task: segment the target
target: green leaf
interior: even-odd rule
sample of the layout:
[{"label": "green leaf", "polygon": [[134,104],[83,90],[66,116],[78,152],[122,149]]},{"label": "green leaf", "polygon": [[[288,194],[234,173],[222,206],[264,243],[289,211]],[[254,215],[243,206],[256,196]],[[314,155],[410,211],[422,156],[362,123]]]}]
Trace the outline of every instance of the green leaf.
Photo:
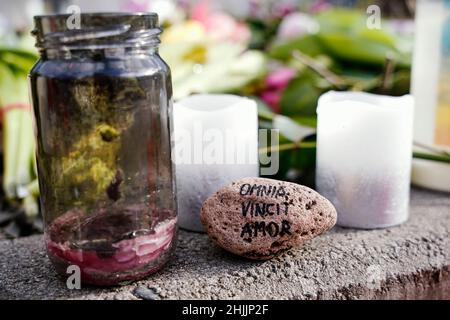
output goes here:
[{"label": "green leaf", "polygon": [[250,29],[251,33],[251,37],[249,45],[249,49],[264,50],[270,42],[270,40],[276,36],[281,19],[267,20],[262,20],[250,18],[246,21],[247,25]]},{"label": "green leaf", "polygon": [[34,54],[30,52],[25,50],[12,48],[0,47],[0,62],[7,65],[12,70],[18,75],[27,74],[35,63],[37,61],[38,57]]},{"label": "green leaf", "polygon": [[357,35],[362,39],[371,41],[386,45],[387,46],[393,49],[397,50],[397,41],[396,37],[392,34],[382,29],[369,29],[365,27],[356,32]]},{"label": "green leaf", "polygon": [[320,25],[321,31],[326,32],[334,31],[334,32],[338,31],[347,32],[356,28],[361,28],[366,27],[366,18],[361,12],[356,10],[342,9],[337,8],[324,11],[318,14],[316,18]]},{"label": "green leaf", "polygon": [[363,68],[359,67],[353,68],[350,66],[340,66],[332,70],[341,76],[350,86],[349,90],[350,89],[356,91],[366,91],[371,92],[379,86],[381,79],[381,70],[375,70],[372,68]]},{"label": "green leaf", "polygon": [[332,33],[320,33],[319,38],[322,44],[331,55],[338,59],[351,64],[358,63],[368,65],[383,66],[388,56],[392,57],[397,61],[399,61],[399,54],[390,46],[374,41],[362,38],[354,34],[339,33],[336,32]]},{"label": "green leaf", "polygon": [[14,87],[17,81],[13,71],[10,66],[6,64],[0,60],[0,107],[10,103],[14,103],[18,102],[16,96],[17,96],[16,92],[18,88]]},{"label": "green leaf", "polygon": [[[300,148],[298,149],[282,151],[279,153],[280,167],[278,172],[275,177],[275,178],[283,180],[290,180],[294,179],[296,182],[312,187],[314,186],[314,180],[316,156],[316,148]],[[296,173],[293,175],[288,173],[293,171]]]},{"label": "green leaf", "polygon": [[275,115],[275,114],[271,108],[261,99],[258,97],[254,96],[250,96],[249,98],[255,101],[257,105],[258,115],[259,118],[264,120],[267,121],[272,121]]},{"label": "green leaf", "polygon": [[16,48],[6,47],[0,46],[0,54],[6,53],[10,53],[25,59],[32,61],[36,61],[38,58],[38,56],[33,52],[31,52],[27,50]]},{"label": "green leaf", "polygon": [[352,64],[356,63],[372,65],[383,66],[387,55],[390,54],[397,62],[399,66],[409,68],[411,63],[410,55],[401,53],[398,48],[399,39],[391,32],[385,29],[369,29],[366,24],[367,16],[356,10],[340,9],[334,9],[323,12],[316,17],[321,26],[321,31],[318,36],[320,43],[328,53],[338,59]]},{"label": "green leaf", "polygon": [[292,80],[291,81],[283,93],[280,103],[281,111],[282,114],[288,116],[310,116],[315,117],[316,113],[317,101],[323,90],[318,88],[315,84],[317,77],[312,75],[311,73],[305,72],[298,77]]},{"label": "green leaf", "polygon": [[[21,190],[25,190],[25,186],[31,182],[32,176],[32,163],[34,156],[34,141],[32,125],[32,118],[29,110],[19,109],[11,109],[3,115],[3,158],[4,168],[3,187],[7,198],[12,199],[18,196],[23,196]],[[18,75],[14,74],[9,65],[0,60],[0,106],[3,107],[9,104],[22,103],[28,104],[28,88],[26,75],[22,73]]]},{"label": "green leaf", "polygon": [[305,126],[298,123],[290,118],[286,116],[280,115],[276,115],[273,120],[273,127],[280,130],[280,133],[293,142],[298,142],[302,141],[305,137],[309,136],[315,133],[315,129],[308,126]]},{"label": "green leaf", "polygon": [[403,70],[396,72],[394,75],[392,87],[390,88],[389,93],[391,95],[397,96],[401,96],[410,93],[411,81],[411,71],[409,70]]},{"label": "green leaf", "polygon": [[316,35],[307,35],[273,47],[269,52],[269,56],[273,58],[286,61],[291,59],[293,51],[298,50],[305,54],[314,57],[318,55],[323,54],[324,50]]},{"label": "green leaf", "polygon": [[294,121],[301,125],[313,128],[316,128],[317,126],[317,116],[315,115],[313,116],[295,116],[291,117]]},{"label": "green leaf", "polygon": [[301,148],[297,150],[293,150],[291,154],[291,168],[298,170],[300,174],[304,174],[308,169],[311,169],[315,167],[316,161],[316,148]]}]

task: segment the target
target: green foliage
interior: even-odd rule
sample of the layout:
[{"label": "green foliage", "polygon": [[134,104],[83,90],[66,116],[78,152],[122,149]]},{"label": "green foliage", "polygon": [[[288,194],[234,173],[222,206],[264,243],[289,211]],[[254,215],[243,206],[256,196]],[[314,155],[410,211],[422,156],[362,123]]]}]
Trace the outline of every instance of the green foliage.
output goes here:
[{"label": "green foliage", "polygon": [[[359,11],[339,9],[332,9],[319,14],[315,17],[320,25],[320,31],[315,34],[307,34],[284,43],[278,43],[270,48],[268,53],[269,57],[299,70],[297,76],[291,80],[287,87],[282,93],[280,105],[281,113],[289,117],[300,124],[313,127],[317,125],[316,112],[317,103],[321,94],[330,90],[348,90],[363,91],[391,95],[403,95],[409,93],[410,85],[411,52],[402,52],[399,47],[400,40],[389,29],[368,29],[366,23],[367,17]],[[292,141],[281,140],[280,152],[281,168],[277,178],[289,179],[296,173],[303,183],[313,185],[313,177],[315,158],[315,147],[303,147],[309,145],[304,142],[315,142],[315,136],[305,138],[302,144],[293,144]],[[299,61],[293,52],[298,52],[306,58]]]},{"label": "green foliage", "polygon": [[247,24],[251,32],[251,37],[249,45],[249,48],[255,50],[265,50],[268,43],[267,39],[272,39],[276,35],[278,27],[280,22],[279,19],[264,21],[257,19],[248,19]]},{"label": "green foliage", "polygon": [[[402,95],[409,92],[411,55],[400,51],[397,46],[398,40],[389,30],[368,29],[366,25],[366,16],[357,11],[340,9],[325,11],[316,17],[320,25],[320,32],[314,35],[308,34],[282,44],[275,45],[269,52],[269,56],[298,69],[298,76],[291,81],[283,93],[280,105],[282,114],[292,117],[306,117],[314,118],[318,98],[324,91],[346,89],[382,93],[394,95]],[[314,65],[319,65],[320,69],[335,75],[345,86],[338,87],[310,65],[306,66],[292,56],[296,50],[311,58]],[[388,62],[394,65],[393,73],[389,75],[384,74]]]},{"label": "green foliage", "polygon": [[5,107],[17,105],[29,105],[27,78],[27,74],[37,59],[34,54],[24,50],[0,47],[0,107],[3,114],[3,130],[2,134],[3,142],[3,162],[4,166],[3,179],[3,186],[7,199],[11,201],[21,201],[25,211],[29,218],[38,214],[38,208],[36,202],[36,194],[30,191],[28,187],[36,179],[37,175],[35,167],[35,145],[33,133],[31,112],[27,109],[21,108],[10,109],[6,110]]},{"label": "green foliage", "polygon": [[268,53],[270,57],[276,59],[284,61],[289,61],[292,57],[292,52],[295,50],[299,50],[304,53],[312,57],[315,57],[325,52],[322,43],[321,44],[317,35],[309,35],[309,34],[290,41],[284,43],[278,44],[270,49]]},{"label": "green foliage", "polygon": [[[403,67],[410,67],[410,59],[404,60],[400,52],[390,45],[388,45],[382,41],[375,40],[376,37],[372,38],[368,37],[363,32],[357,33],[329,32],[331,33],[321,33],[318,37],[325,50],[339,61],[344,62],[378,67],[382,67],[388,57],[398,62]],[[382,32],[378,30],[372,30],[376,31]]]},{"label": "green foliage", "polygon": [[28,51],[14,48],[10,48],[0,47],[0,62],[5,65],[6,65],[18,75],[26,75],[31,69],[37,59],[36,55]]},{"label": "green foliage", "polygon": [[318,77],[310,72],[304,72],[290,82],[288,86],[283,93],[280,104],[281,108],[281,113],[288,116],[305,116],[314,117],[316,113],[316,107],[317,101],[323,90],[317,86]]}]

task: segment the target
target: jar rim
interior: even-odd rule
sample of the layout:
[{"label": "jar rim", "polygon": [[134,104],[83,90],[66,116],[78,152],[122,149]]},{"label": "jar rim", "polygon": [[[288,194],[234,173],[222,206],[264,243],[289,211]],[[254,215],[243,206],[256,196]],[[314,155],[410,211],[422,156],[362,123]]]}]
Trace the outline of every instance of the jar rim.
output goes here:
[{"label": "jar rim", "polygon": [[36,47],[42,49],[84,49],[115,47],[119,46],[124,47],[149,46],[159,44],[159,37],[161,30],[159,27],[158,14],[151,12],[90,12],[88,13],[79,13],[78,17],[73,14],[63,14],[39,15],[34,17],[35,27],[32,33],[36,39]]},{"label": "jar rim", "polygon": [[[81,16],[91,16],[112,17],[117,17],[138,16],[149,16],[153,17],[157,19],[158,17],[157,13],[151,12],[113,12],[115,11],[107,12],[102,12],[98,11],[100,12],[90,12],[80,13]],[[59,14],[47,14],[35,15],[34,18],[35,20],[38,19],[57,18],[62,17],[68,17],[72,15],[74,15],[70,13],[63,13]]]}]

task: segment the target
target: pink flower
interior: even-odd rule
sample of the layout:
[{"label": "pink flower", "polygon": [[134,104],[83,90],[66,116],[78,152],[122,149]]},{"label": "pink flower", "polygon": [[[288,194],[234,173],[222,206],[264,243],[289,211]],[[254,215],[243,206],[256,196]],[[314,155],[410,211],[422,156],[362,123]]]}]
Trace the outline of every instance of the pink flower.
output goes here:
[{"label": "pink flower", "polygon": [[331,5],[330,3],[329,3],[325,0],[316,0],[311,6],[310,8],[311,12],[316,13],[317,13],[330,9]]},{"label": "pink flower", "polygon": [[222,41],[244,42],[243,43],[250,41],[251,32],[246,25],[237,21],[230,15],[226,13],[218,11],[211,11],[208,0],[204,0],[198,2],[192,9],[191,14],[191,18],[196,21],[201,23],[205,28],[208,35],[215,40]]},{"label": "pink flower", "polygon": [[213,39],[218,40],[229,40],[239,42],[244,42],[248,40],[250,35],[248,28],[244,25],[237,22],[229,15],[222,12],[217,12],[209,15],[207,19],[203,23],[205,27],[207,32]]},{"label": "pink flower", "polygon": [[276,91],[267,91],[263,92],[260,96],[263,101],[268,105],[271,107],[274,112],[278,113],[281,111],[280,109],[281,93],[282,92],[274,90]]},{"label": "pink flower", "polygon": [[210,14],[210,1],[208,0],[200,0],[192,7],[191,12],[191,18],[194,20],[201,22],[205,22],[208,18],[209,12]]},{"label": "pink flower", "polygon": [[266,78],[266,85],[268,88],[275,89],[283,89],[287,86],[291,79],[295,77],[296,73],[297,72],[293,69],[287,67],[283,67],[276,70],[272,73]]},{"label": "pink flower", "polygon": [[127,0],[123,5],[123,9],[132,12],[144,12],[148,10],[150,1],[146,0]]},{"label": "pink flower", "polygon": [[275,3],[273,8],[272,11],[274,14],[274,16],[283,18],[284,17],[290,14],[295,11],[296,11],[297,7],[298,6],[292,3],[286,3],[280,2],[282,3]]},{"label": "pink flower", "polygon": [[247,25],[243,23],[237,23],[235,26],[234,31],[231,36],[230,39],[235,42],[244,43],[248,43],[250,40],[251,36],[251,32]]},{"label": "pink flower", "polygon": [[296,75],[296,71],[293,69],[287,67],[283,67],[276,70],[272,73],[266,78],[266,88],[260,95],[261,99],[271,107],[273,111],[279,113],[280,111],[280,103],[283,91],[285,90],[289,83]]}]

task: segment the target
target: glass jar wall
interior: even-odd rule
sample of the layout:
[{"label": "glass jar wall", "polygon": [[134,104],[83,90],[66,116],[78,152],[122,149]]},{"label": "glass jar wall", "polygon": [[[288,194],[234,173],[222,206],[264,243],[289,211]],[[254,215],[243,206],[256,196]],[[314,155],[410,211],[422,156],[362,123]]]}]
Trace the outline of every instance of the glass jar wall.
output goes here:
[{"label": "glass jar wall", "polygon": [[67,266],[79,265],[83,282],[100,285],[112,285],[141,278],[161,268],[167,260],[173,248],[176,235],[176,207],[174,178],[172,168],[170,138],[170,113],[172,94],[170,70],[158,54],[159,33],[157,14],[92,14],[81,14],[80,28],[69,29],[68,15],[40,16],[35,18],[36,27],[33,32],[42,56],[30,73],[32,99],[35,116],[37,141],[37,161],[41,194],[41,202],[45,223],[45,235],[48,255],[59,273],[66,276]]}]

